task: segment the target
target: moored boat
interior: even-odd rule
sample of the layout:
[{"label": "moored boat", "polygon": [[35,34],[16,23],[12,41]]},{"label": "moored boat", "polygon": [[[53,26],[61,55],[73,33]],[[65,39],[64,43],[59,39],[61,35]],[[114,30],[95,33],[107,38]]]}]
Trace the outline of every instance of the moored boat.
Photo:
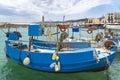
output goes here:
[{"label": "moored boat", "polygon": [[[118,49],[117,52],[120,52],[120,34],[118,30],[120,30],[119,27],[120,25],[115,24],[113,25],[108,25],[107,23],[106,28],[107,30],[108,28],[109,37],[107,33],[107,38],[113,41],[117,44]],[[114,32],[111,30],[116,30]],[[110,35],[110,33],[111,33],[111,34]]]},{"label": "moored boat", "polygon": [[[112,63],[114,59],[116,54],[117,46],[112,44],[107,44],[108,41],[107,40],[104,44],[105,46],[93,48],[92,46],[91,48],[91,44],[92,43],[83,41],[75,42],[68,42],[64,41],[68,36],[66,32],[67,27],[65,26],[59,25],[61,31],[59,40],[58,37],[59,37],[57,34],[57,41],[53,42],[43,41],[34,39],[34,36],[42,36],[42,30],[43,32],[41,25],[37,25],[33,24],[35,25],[29,25],[28,33],[29,37],[30,35],[29,44],[24,44],[18,39],[21,37],[20,33],[15,31],[13,32],[8,32],[7,34],[7,38],[9,38],[5,41],[6,43],[6,55],[10,57],[12,59],[17,63],[25,66],[26,67],[37,70],[39,70],[51,72],[69,72],[88,71],[97,71],[106,70]],[[57,30],[58,32],[58,27]],[[113,43],[115,42],[110,42]],[[60,27],[61,26],[63,27]]]}]

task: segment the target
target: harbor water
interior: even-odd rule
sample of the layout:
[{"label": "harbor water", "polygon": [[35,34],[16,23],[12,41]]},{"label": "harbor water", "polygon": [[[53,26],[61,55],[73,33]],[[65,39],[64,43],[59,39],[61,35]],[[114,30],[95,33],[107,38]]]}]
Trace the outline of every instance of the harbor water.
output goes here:
[{"label": "harbor water", "polygon": [[[117,53],[116,57],[109,69],[105,71],[95,72],[85,72],[69,73],[52,73],[40,71],[33,70],[17,64],[12,60],[6,57],[4,50],[5,50],[5,42],[4,42],[7,38],[6,39],[5,35],[6,37],[5,32],[7,32],[7,29],[3,28],[0,28],[0,80],[119,80],[120,78],[120,53]],[[78,36],[82,37],[81,36],[85,37],[85,36],[89,37],[93,37],[95,36],[97,32],[102,32],[100,31],[104,32],[104,30],[100,29],[99,30],[95,30],[94,33],[95,34],[89,34],[85,31],[80,31],[80,33],[74,33],[74,35],[77,39]],[[21,32],[22,36],[22,40],[28,40],[29,37],[27,36],[28,34],[27,28],[17,28],[19,29],[16,29]],[[54,32],[57,30],[54,28],[50,28],[45,30],[46,34],[49,34],[49,32],[51,29],[53,33]],[[49,40],[47,36],[43,37],[45,38],[39,38],[45,40]],[[56,40],[56,36],[54,34],[53,39],[50,40],[52,41]],[[69,37],[73,35],[72,34],[70,30],[69,31],[69,35],[70,33]],[[15,29],[16,28],[11,28],[11,31],[17,30]]]}]

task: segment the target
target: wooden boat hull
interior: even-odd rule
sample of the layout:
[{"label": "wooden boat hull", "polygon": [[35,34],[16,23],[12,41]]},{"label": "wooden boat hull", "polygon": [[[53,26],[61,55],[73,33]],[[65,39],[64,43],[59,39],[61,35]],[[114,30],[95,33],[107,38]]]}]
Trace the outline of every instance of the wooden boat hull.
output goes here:
[{"label": "wooden boat hull", "polygon": [[[15,46],[14,48],[13,44],[8,41],[6,41],[6,55],[7,55],[17,63],[23,65],[23,62],[25,58],[29,55],[30,60],[30,64],[28,65],[24,65],[27,67],[32,69],[46,71],[51,72],[55,72],[55,68],[50,66],[55,63],[60,62],[60,68],[59,72],[70,72],[87,71],[99,71],[107,69],[109,66],[108,61],[107,63],[106,57],[107,57],[110,63],[110,65],[113,61],[115,57],[116,53],[116,49],[117,49],[115,45],[115,47],[111,52],[110,54],[104,53],[104,55],[102,55],[98,53],[98,56],[99,62],[96,62],[96,58],[94,56],[94,49],[92,48],[88,48],[76,51],[70,51],[62,52],[58,53],[59,59],[59,61],[52,60],[52,55],[53,55],[52,51],[48,52],[43,51],[39,52],[34,51],[28,52],[27,50],[23,49],[15,48],[19,46]],[[23,46],[25,46],[24,44]]]}]

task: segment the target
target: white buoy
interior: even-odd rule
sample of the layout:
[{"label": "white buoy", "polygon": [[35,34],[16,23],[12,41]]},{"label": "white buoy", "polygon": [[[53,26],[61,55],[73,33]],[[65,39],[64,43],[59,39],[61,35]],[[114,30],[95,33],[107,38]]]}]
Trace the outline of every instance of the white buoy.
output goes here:
[{"label": "white buoy", "polygon": [[58,55],[57,57],[56,55],[55,60],[58,61],[59,59]]},{"label": "white buoy", "polygon": [[54,52],[52,56],[52,60],[55,60],[57,55],[56,56],[56,52]]},{"label": "white buoy", "polygon": [[50,64],[50,68],[54,68],[54,67],[56,63],[54,62]]},{"label": "white buoy", "polygon": [[120,42],[119,40],[118,45],[120,48]]},{"label": "white buoy", "polygon": [[55,69],[55,73],[56,72],[60,71],[60,62],[57,62],[59,63],[54,65]]},{"label": "white buoy", "polygon": [[25,65],[29,65],[30,63],[30,59],[31,58],[27,57],[23,60],[23,64]]},{"label": "white buoy", "polygon": [[60,71],[60,62],[58,62],[58,65]]},{"label": "white buoy", "polygon": [[59,71],[59,67],[56,63],[55,65],[55,72],[58,72]]}]

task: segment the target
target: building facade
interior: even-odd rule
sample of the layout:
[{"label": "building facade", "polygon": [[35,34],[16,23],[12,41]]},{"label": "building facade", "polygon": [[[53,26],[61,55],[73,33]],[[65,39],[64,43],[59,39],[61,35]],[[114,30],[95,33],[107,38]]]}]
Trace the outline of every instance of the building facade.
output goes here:
[{"label": "building facade", "polygon": [[86,21],[86,23],[93,24],[100,24],[100,20],[97,18],[87,18]]},{"label": "building facade", "polygon": [[102,20],[101,18],[101,23],[120,23],[120,12],[116,12],[112,13],[109,13],[103,16]]}]

